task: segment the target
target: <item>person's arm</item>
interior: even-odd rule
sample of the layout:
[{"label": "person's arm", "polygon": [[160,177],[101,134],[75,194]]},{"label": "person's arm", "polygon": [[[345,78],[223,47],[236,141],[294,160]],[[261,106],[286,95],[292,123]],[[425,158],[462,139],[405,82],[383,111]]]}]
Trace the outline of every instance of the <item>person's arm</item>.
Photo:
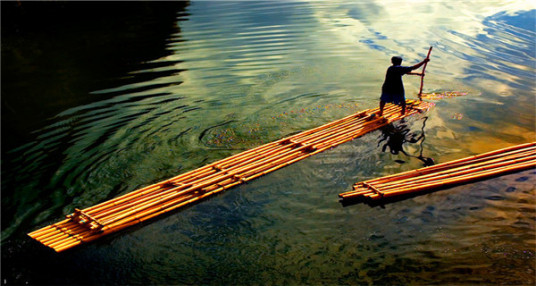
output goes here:
[{"label": "person's arm", "polygon": [[[431,59],[427,58],[425,59],[421,62],[413,66],[411,66],[411,69],[414,70],[419,68],[424,64],[430,61],[430,60]],[[411,72],[407,74],[411,75],[421,75],[421,73],[417,73],[416,73]]]},{"label": "person's arm", "polygon": [[414,70],[420,68],[422,65],[430,61],[427,57],[426,59],[425,59],[419,63],[411,67],[413,71]]}]

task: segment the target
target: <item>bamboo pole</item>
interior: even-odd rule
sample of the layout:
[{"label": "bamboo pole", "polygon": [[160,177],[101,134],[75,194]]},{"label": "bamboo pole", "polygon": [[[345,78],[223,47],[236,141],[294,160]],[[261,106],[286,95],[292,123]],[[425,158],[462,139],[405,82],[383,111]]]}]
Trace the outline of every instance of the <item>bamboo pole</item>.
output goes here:
[{"label": "bamboo pole", "polygon": [[[142,206],[134,210],[130,210],[127,212],[121,215],[115,217],[111,220],[105,220],[105,223],[110,223],[119,220],[119,219],[124,217],[137,211],[138,211],[143,208],[144,209],[148,207],[147,205],[142,205]],[[176,197],[176,195],[172,195],[174,196],[165,197],[165,199],[170,198]],[[299,150],[303,148],[306,148],[304,147],[306,146],[295,149],[295,150]],[[164,198],[161,198],[156,201],[164,200]],[[285,152],[282,154],[286,154],[289,152]],[[150,204],[149,206],[153,205],[154,204]],[[265,162],[260,162],[263,163]],[[251,168],[250,166],[249,168]]]},{"label": "bamboo pole", "polygon": [[[383,198],[391,197],[397,195],[402,195],[410,193],[415,192],[423,191],[439,187],[447,186],[455,184],[467,183],[476,180],[488,177],[495,176],[507,172],[519,171],[536,166],[536,161],[532,160],[524,163],[498,169],[480,173],[478,176],[467,176],[445,180],[418,186],[416,186],[413,188],[404,189],[396,192],[388,192],[383,194]],[[379,198],[379,196],[372,195],[370,196],[373,200]]]},{"label": "bamboo pole", "polygon": [[[192,191],[206,186],[212,184],[210,183],[214,183],[214,180],[206,182],[205,183],[199,186],[192,187],[187,189],[187,190],[181,192],[177,192],[178,194],[174,196],[176,196],[182,194],[186,192]],[[229,174],[225,174],[222,176],[216,178],[216,181],[218,181],[225,178],[233,176],[235,174],[230,173]],[[163,195],[161,194],[167,194],[176,190],[174,189],[166,191],[166,192],[155,195],[155,196],[160,197]],[[141,202],[148,200],[148,198],[144,198]],[[213,177],[209,177],[207,178],[203,178],[206,179],[214,179]],[[110,221],[105,221],[106,223],[110,223]],[[123,209],[127,207],[124,207],[120,209]]]},{"label": "bamboo pole", "polygon": [[[176,180],[177,179],[181,179],[188,178],[186,179],[196,178],[202,175],[206,175],[206,171],[211,169],[208,167],[204,167],[185,174],[151,186],[147,187],[135,192],[130,193],[128,196],[123,196],[110,202],[116,205],[132,198],[136,195],[144,195],[145,193],[157,191],[162,185]],[[210,164],[211,166],[224,164],[228,162],[234,163],[238,160],[246,158],[250,161],[257,159],[251,156],[261,153],[257,151],[263,151],[269,147],[280,147],[280,145],[270,144],[265,144],[259,148],[255,148],[245,152],[238,154],[238,156],[233,156],[224,160],[220,160],[214,164]],[[108,206],[108,204],[104,204],[86,209],[84,211],[90,214],[94,214]],[[303,132],[289,138],[293,139],[315,135],[312,131]],[[326,127],[346,123],[342,120],[340,120],[324,125]],[[351,120],[355,118],[355,115],[344,118]],[[280,142],[286,141],[283,138]],[[319,129],[320,131],[320,128],[316,128],[312,130]],[[357,113],[362,114],[363,112]],[[245,156],[246,154],[250,156]]]},{"label": "bamboo pole", "polygon": [[[393,187],[399,188],[404,185],[403,181],[398,181],[388,180],[392,185],[381,185],[382,181],[378,179],[374,180],[365,181],[366,183],[371,184],[371,182],[374,182],[376,187],[380,187],[386,191],[389,187]],[[363,184],[359,183],[354,185],[355,191],[346,192],[339,195],[343,198],[353,195],[359,195],[361,185]],[[425,181],[422,175],[420,176],[415,176],[412,180],[406,179],[405,181],[415,184],[416,183]],[[490,162],[486,162],[487,164],[497,162],[501,162],[511,160],[517,158],[510,156],[510,158],[504,158],[504,160],[490,160]],[[438,172],[431,175],[436,177],[431,177],[427,180],[432,180],[439,178]],[[518,154],[518,157],[521,156],[533,155],[534,157],[534,152],[530,153]],[[485,166],[486,164],[480,164],[472,167],[475,167],[480,165]],[[443,172],[440,174],[447,174],[450,172]],[[449,173],[456,173],[454,171]]]},{"label": "bamboo pole", "polygon": [[[157,204],[169,200],[174,199],[187,192],[192,190],[194,187],[192,187],[177,193],[178,194],[169,194],[169,192],[165,192],[165,195],[151,200],[148,204],[143,204],[132,209],[128,209],[127,211],[119,212],[118,215],[110,219],[104,221],[105,224],[111,224],[116,222],[136,212],[144,210]],[[195,187],[196,190],[213,184],[217,182],[221,178],[217,178],[205,182]],[[274,160],[274,158],[269,158],[262,161],[257,164],[252,166],[248,166],[236,171],[246,171],[259,165]],[[227,174],[221,177],[229,178],[235,174]],[[287,155],[293,152],[285,152],[282,154]],[[279,158],[283,155],[278,155],[275,158]],[[306,147],[300,147],[296,149],[302,149]]]},{"label": "bamboo pole", "polygon": [[488,165],[481,166],[473,169],[466,170],[462,170],[456,173],[452,174],[446,174],[436,177],[431,180],[418,180],[412,184],[406,185],[396,186],[389,188],[381,190],[386,193],[391,191],[395,191],[399,189],[403,189],[407,187],[426,185],[430,182],[445,180],[449,180],[452,178],[462,177],[468,175],[475,174],[484,171],[504,168],[509,166],[513,166],[517,164],[522,164],[528,161],[536,160],[536,156],[530,156],[532,157],[521,158],[514,160],[510,162],[500,162]]},{"label": "bamboo pole", "polygon": [[456,163],[460,163],[461,166],[467,161],[478,159],[488,156],[493,155],[499,154],[499,156],[503,152],[511,151],[522,148],[528,147],[532,147],[536,146],[536,142],[533,142],[505,148],[481,154],[463,158],[435,165],[414,170],[408,171],[379,178],[366,181],[369,182],[374,183],[380,180],[390,179],[394,179],[406,176],[411,177],[415,176],[440,169],[448,168]]},{"label": "bamboo pole", "polygon": [[[376,199],[401,194],[405,194],[423,189],[436,187],[445,184],[451,184],[491,176],[510,171],[533,167],[536,165],[536,142],[533,142],[509,147],[436,165],[416,170],[370,180],[354,184],[352,191],[346,192],[339,195],[342,199],[347,199],[359,197],[365,197]],[[371,190],[364,185],[367,184],[375,187],[380,192]]]},{"label": "bamboo pole", "polygon": [[[56,233],[64,231],[64,229],[56,225],[53,225],[53,229],[49,230],[51,231],[44,232],[37,236],[36,237],[40,239],[46,239],[56,234]],[[69,224],[71,222],[68,222],[67,225],[70,226],[75,227],[79,225],[75,223]]]},{"label": "bamboo pole", "polygon": [[[154,184],[83,210],[81,211],[97,219],[104,219],[107,223],[100,232],[94,232],[77,223],[67,220],[55,224],[56,226],[67,225],[67,229],[59,226],[57,230],[47,227],[30,233],[31,237],[44,240],[57,251],[62,251],[84,242],[88,242],[110,233],[148,219],[219,192],[246,181],[301,160],[319,152],[357,137],[377,128],[378,119],[367,121],[365,114],[377,113],[377,108],[350,115],[341,119],[240,153],[158,183]],[[386,120],[381,121],[389,122],[402,117],[395,115],[395,106],[388,105],[385,110]],[[408,101],[407,106],[421,109],[431,107],[428,105],[421,105],[413,101]],[[311,149],[312,144],[317,144],[321,150]],[[349,136],[340,134],[350,132]],[[366,128],[358,127],[365,124]]]},{"label": "bamboo pole", "polygon": [[[137,210],[147,208],[147,205],[144,205],[140,207],[135,209],[135,210],[130,210],[124,214],[114,218],[114,219],[107,221],[104,222],[106,223],[110,223],[124,217],[125,216],[134,212]],[[165,199],[177,197],[176,195],[172,196],[165,197]],[[306,147],[305,146],[300,148],[294,149],[297,150],[298,150]],[[290,152],[284,152],[283,155],[285,155],[289,153]],[[250,167],[245,170],[252,168],[250,165]],[[259,162],[262,163],[266,163],[264,162]],[[158,200],[162,200],[164,199],[160,199]],[[273,159],[275,158],[270,158]]]},{"label": "bamboo pole", "polygon": [[[384,183],[376,183],[375,185],[380,188],[384,189],[388,189],[392,187],[398,187],[407,183],[414,183],[418,181],[423,181],[432,180],[444,176],[448,176],[448,174],[454,173],[465,170],[469,170],[467,171],[471,173],[471,169],[492,164],[496,162],[502,162],[510,160],[514,160],[520,156],[510,156],[504,159],[502,158],[487,161],[468,165],[455,168],[449,169],[443,171],[431,173],[413,178],[411,178],[400,180],[395,180]],[[525,155],[532,155],[536,154],[536,151],[531,152]]]},{"label": "bamboo pole", "polygon": [[[120,202],[123,202],[129,198],[122,198],[124,199],[114,202],[114,205],[116,205]],[[140,192],[140,194],[143,194],[147,192],[153,192],[154,190],[155,189],[149,190],[146,189],[144,193],[144,191]],[[194,174],[190,174],[189,178],[190,177],[194,177],[195,179],[196,175]],[[92,213],[90,209],[89,211],[90,215]],[[162,185],[160,184],[157,186],[159,187]],[[333,126],[336,124],[330,124]],[[252,153],[254,152],[250,152],[248,153]],[[99,210],[102,209],[101,207]],[[350,119],[352,119],[351,116]],[[166,181],[167,182],[171,180]],[[93,214],[95,213],[94,211]],[[255,159],[254,157],[253,159]],[[213,173],[212,175],[214,175]],[[99,215],[100,217],[100,214]]]},{"label": "bamboo pole", "polygon": [[[462,171],[466,170],[473,171],[471,170],[480,166],[487,166],[492,164],[496,162],[504,162],[509,160],[513,160],[521,157],[519,156],[515,157],[511,157],[504,160],[492,160],[485,162],[481,162],[477,164],[472,164],[456,168],[448,169],[444,171],[439,172],[429,173],[425,175],[417,176],[413,178],[396,181],[391,180],[391,181],[383,183],[377,181],[374,185],[385,190],[394,187],[400,187],[407,184],[413,184],[426,181],[434,180],[445,176],[454,175]],[[523,154],[526,155],[531,155],[529,154]],[[531,154],[534,155],[534,152]]]},{"label": "bamboo pole", "polygon": [[[456,173],[446,174],[439,176],[426,180],[421,180],[417,176],[416,179],[413,183],[406,185],[402,184],[398,184],[389,188],[381,188],[381,194],[385,195],[389,193],[397,193],[401,191],[410,190],[417,187],[428,185],[432,183],[437,182],[455,181],[459,179],[464,178],[467,176],[477,175],[481,172],[495,169],[506,170],[510,166],[516,166],[522,164],[527,161],[535,160],[536,156],[532,156],[530,157],[520,158],[514,161],[508,162],[503,162],[487,165],[482,166],[476,169],[468,170],[463,170]],[[347,193],[341,194],[343,198],[350,198],[361,195],[374,195],[373,192],[365,192],[359,195],[357,191],[352,193]],[[379,185],[374,185],[377,187]]]}]

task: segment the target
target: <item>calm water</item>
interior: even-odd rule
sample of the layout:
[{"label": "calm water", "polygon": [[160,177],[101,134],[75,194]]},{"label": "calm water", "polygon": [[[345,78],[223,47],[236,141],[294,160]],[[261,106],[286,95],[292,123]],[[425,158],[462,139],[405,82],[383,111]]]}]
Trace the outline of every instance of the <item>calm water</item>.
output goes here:
[{"label": "calm water", "polygon": [[[336,194],[347,191],[358,181],[421,167],[420,154],[441,162],[535,140],[536,47],[535,8],[529,1],[473,1],[466,3],[447,1],[374,3],[361,1],[279,2],[194,1],[162,4],[61,4],[57,7],[22,2],[22,8],[2,1],[2,284],[387,284],[504,284],[534,285],[536,245],[536,171],[530,170],[375,207],[361,204],[342,207]],[[363,109],[376,107],[384,74],[392,55],[401,55],[409,66],[424,58],[429,46],[435,46],[425,81],[425,91],[462,91],[468,95],[435,101],[436,107],[424,117],[414,117],[387,130],[377,131],[162,218],[58,255],[27,238],[26,233],[54,222],[77,207],[83,208],[241,151],[325,123]],[[406,76],[405,83],[408,98],[414,98],[419,86],[418,78]]]}]

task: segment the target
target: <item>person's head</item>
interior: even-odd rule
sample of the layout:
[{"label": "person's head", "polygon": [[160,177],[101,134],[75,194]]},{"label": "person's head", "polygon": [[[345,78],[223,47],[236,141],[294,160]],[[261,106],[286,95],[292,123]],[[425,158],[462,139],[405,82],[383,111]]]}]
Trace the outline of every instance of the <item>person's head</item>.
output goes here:
[{"label": "person's head", "polygon": [[391,58],[391,61],[393,65],[401,65],[403,59],[402,58],[398,56],[395,56]]}]

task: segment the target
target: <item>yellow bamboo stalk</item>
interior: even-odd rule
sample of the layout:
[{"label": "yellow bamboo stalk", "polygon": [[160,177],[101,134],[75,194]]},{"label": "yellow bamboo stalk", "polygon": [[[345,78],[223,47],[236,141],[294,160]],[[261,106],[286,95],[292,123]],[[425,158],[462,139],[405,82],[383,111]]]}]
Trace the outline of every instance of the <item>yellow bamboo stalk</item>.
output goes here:
[{"label": "yellow bamboo stalk", "polygon": [[[455,166],[463,166],[469,162],[481,162],[490,158],[500,158],[503,154],[508,155],[513,155],[525,152],[528,150],[534,150],[536,146],[536,143],[528,143],[502,149],[474,156],[464,158],[440,164],[415,170],[378,178],[376,179],[366,181],[367,183],[380,184],[391,181],[397,183],[403,182],[403,179],[414,180],[420,178],[424,175],[439,171],[440,170],[446,170]],[[354,192],[352,191],[340,194],[341,197],[345,197],[352,194]]]},{"label": "yellow bamboo stalk", "polygon": [[52,225],[48,225],[50,226],[47,226],[32,232],[28,234],[29,236],[33,238],[38,237],[42,234],[47,233],[54,229]]},{"label": "yellow bamboo stalk", "polygon": [[398,188],[393,188],[385,190],[382,190],[383,193],[396,192],[399,190],[426,185],[430,183],[436,182],[440,182],[454,180],[468,176],[485,172],[497,170],[505,170],[512,166],[515,166],[519,164],[524,164],[536,160],[535,156],[525,158],[521,158],[515,161],[498,163],[490,165],[483,166],[475,169],[462,171],[454,174],[447,174],[437,178],[434,180],[419,181],[413,184],[409,185],[405,185]]},{"label": "yellow bamboo stalk", "polygon": [[[363,123],[367,121],[370,117],[372,114],[376,114],[380,111],[373,112],[375,111],[369,110],[369,112],[366,112],[358,113],[363,116],[360,116],[356,117],[341,124],[339,124],[333,128],[327,129],[322,130],[322,131],[311,134],[303,138],[300,138],[300,140],[305,141],[309,141],[312,136],[315,136],[316,138],[321,137],[326,133],[331,131],[338,130],[342,130],[343,128],[347,128],[350,125],[354,124]],[[384,113],[386,117],[390,114],[388,113],[394,113],[395,108],[394,105],[390,105],[390,106],[385,108]]]},{"label": "yellow bamboo stalk", "polygon": [[412,176],[416,176],[414,175],[446,167],[447,169],[451,166],[456,163],[460,163],[464,164],[466,161],[478,159],[488,156],[499,154],[502,154],[503,152],[514,151],[514,150],[528,147],[532,147],[536,146],[536,142],[531,142],[533,143],[528,143],[509,147],[481,154],[463,158],[443,163],[410,171],[400,173],[392,175],[387,176],[367,181],[373,183],[374,183],[378,180],[383,180],[407,175]]},{"label": "yellow bamboo stalk", "polygon": [[[145,193],[154,191],[163,184],[174,180],[171,179],[159,184],[153,185],[153,188],[145,188],[140,191],[136,192],[135,194],[139,194],[143,195]],[[84,212],[91,214],[95,214],[99,211],[108,206],[109,205],[103,205],[98,208],[93,208],[85,209]],[[124,202],[132,198],[134,194],[123,197],[113,202],[114,206]],[[245,153],[256,155],[256,149],[251,149],[253,150],[239,154],[235,160],[239,158],[245,158],[242,155]],[[189,178],[197,178],[199,171],[195,172],[191,172],[188,176],[182,176]],[[304,135],[308,135],[313,133],[311,132],[304,132],[290,138],[298,138]],[[334,126],[338,124],[331,123],[330,126]],[[342,120],[335,123],[344,123]],[[352,119],[353,117],[349,115],[348,119]],[[226,160],[221,160],[220,163],[221,164]],[[263,147],[266,147],[270,144],[267,144]],[[250,157],[245,157],[246,159]],[[231,161],[230,159],[226,161]],[[201,175],[206,175],[204,173]],[[256,158],[251,159],[255,160]],[[205,168],[205,172],[207,168]],[[284,140],[279,140],[282,141]]]},{"label": "yellow bamboo stalk", "polygon": [[[111,224],[121,220],[134,213],[144,210],[164,201],[176,198],[190,191],[193,191],[193,187],[182,191],[175,194],[167,192],[166,191],[166,195],[150,200],[148,204],[143,204],[133,209],[129,209],[124,212],[119,212],[118,215],[110,219],[104,221],[105,224]],[[218,182],[222,178],[215,178],[218,180],[213,179],[194,187],[198,189],[209,186]],[[258,165],[248,166],[243,168],[238,171],[246,171],[257,166]],[[221,177],[229,178],[235,174],[227,174]],[[273,159],[271,158],[266,160],[259,162],[259,164],[264,163]],[[285,152],[286,155],[290,152]],[[300,147],[299,149],[305,147]],[[281,156],[276,157],[280,158]]]},{"label": "yellow bamboo stalk", "polygon": [[[80,226],[70,225],[71,230],[47,239],[54,243],[50,246],[57,251],[62,251],[78,244],[96,239],[111,232],[151,218],[162,213],[201,199],[248,180],[260,174],[264,174],[303,159],[319,152],[309,150],[311,143],[320,143],[323,150],[361,135],[370,128],[355,128],[351,125],[360,125],[365,120],[354,114],[344,118],[292,136],[242,152],[200,168],[185,173],[165,181],[142,188],[138,190],[89,208],[83,209],[84,213],[109,218],[113,217],[112,223],[105,226],[106,230],[99,233],[95,233]],[[48,237],[51,230],[47,228],[31,233],[32,237],[38,237],[43,233]],[[389,116],[389,120],[401,117],[389,114],[387,110],[394,112],[394,107],[386,105],[385,116]],[[303,146],[295,145],[285,146],[284,141],[291,140],[304,144]],[[169,183],[191,184],[192,186],[169,187]],[[354,132],[349,136],[338,134],[346,131],[350,127]],[[411,106],[420,106],[408,100],[408,112]],[[241,180],[232,179],[236,176],[242,176]],[[378,112],[376,110],[366,110],[367,113]],[[224,171],[218,170],[214,167],[223,167]],[[141,207],[133,207],[140,202]],[[367,122],[368,125],[377,123],[373,122]],[[78,230],[82,235],[76,234]],[[198,184],[192,182],[203,182]],[[73,240],[72,236],[78,238]]]},{"label": "yellow bamboo stalk", "polygon": [[[108,212],[115,210],[113,209],[105,213],[106,214],[110,213]],[[99,213],[99,217],[102,217],[100,215]],[[124,208],[123,206],[121,209]],[[350,124],[352,123],[351,121]],[[269,154],[268,153],[268,155],[269,155]]]},{"label": "yellow bamboo stalk", "polygon": [[[443,171],[431,173],[412,178],[404,179],[403,180],[389,181],[385,183],[375,183],[374,185],[382,189],[388,189],[394,187],[399,187],[407,183],[414,183],[419,181],[423,181],[432,180],[435,178],[439,178],[443,176],[448,176],[448,174],[454,173],[466,170],[472,171],[470,170],[482,166],[490,165],[497,162],[513,161],[517,158],[521,158],[518,156],[509,156],[505,158],[500,158],[468,165],[455,168],[449,169]],[[531,151],[530,153],[524,154],[527,156],[522,156],[520,157],[524,157],[536,154],[536,151]]]},{"label": "yellow bamboo stalk", "polygon": [[[493,166],[498,167],[505,166],[528,160],[532,160],[535,156],[536,144],[534,143],[523,144],[498,150],[445,163],[442,168],[432,168],[435,166],[419,169],[421,172],[403,172],[404,176],[388,176],[366,181],[365,182],[369,184],[373,184],[384,192],[388,192],[390,188],[399,189],[403,188],[407,184],[411,185],[424,184],[428,181],[439,180],[443,177],[458,175],[463,174],[462,171],[481,167],[488,168]],[[361,183],[353,185],[355,190],[338,195],[343,199],[356,197],[366,195],[377,197],[372,193],[362,189]],[[460,164],[468,162],[469,165],[445,170],[444,166],[460,166]],[[409,180],[410,175],[415,175]],[[509,156],[501,156],[507,154]],[[455,164],[450,163],[455,162]]]},{"label": "yellow bamboo stalk", "polygon": [[[105,222],[108,223],[121,219],[120,218],[126,217],[125,216],[134,212],[136,211],[134,210],[135,211],[130,211],[124,214],[114,218],[113,220],[107,221]],[[144,205],[140,208],[145,208],[148,206]],[[296,148],[298,149],[294,149],[294,150],[298,150],[302,148]],[[253,168],[251,167],[247,168],[246,169],[246,170],[250,168]],[[287,152],[282,153],[285,154],[289,152]],[[306,147],[301,147],[304,148]],[[261,163],[263,163],[262,161]],[[173,197],[175,197],[174,195]],[[140,209],[139,207],[138,209]],[[166,198],[167,200],[167,197]]]},{"label": "yellow bamboo stalk", "polygon": [[[485,166],[471,172],[460,173],[455,176],[444,177],[436,180],[401,187],[388,190],[382,190],[380,196],[370,191],[360,196],[367,196],[376,199],[382,197],[382,195],[386,197],[398,194],[405,194],[415,190],[418,191],[422,189],[430,188],[458,182],[469,178],[473,178],[482,174],[486,175],[494,175],[513,170],[526,168],[534,165],[536,161],[535,157],[527,158],[506,164],[497,164],[493,166]],[[345,193],[347,194],[340,194],[345,198],[355,198],[357,195]]]},{"label": "yellow bamboo stalk", "polygon": [[[53,229],[47,232],[43,233],[36,237],[42,240],[46,239],[52,236],[57,234],[59,232],[63,231],[63,229],[56,225],[52,225],[55,227]],[[76,226],[76,224],[71,225],[74,226]]]},{"label": "yellow bamboo stalk", "polygon": [[[494,176],[508,172],[518,171],[536,166],[536,160],[525,162],[518,164],[502,168],[494,169],[486,171],[481,172],[477,175],[470,175],[464,176],[457,178],[453,178],[439,181],[423,185],[416,186],[412,188],[403,189],[398,191],[386,192],[382,194],[384,198],[393,196],[398,195],[402,195],[414,192],[417,192],[450,185],[457,184],[465,183],[480,179],[485,177],[489,177]],[[370,196],[373,199],[377,199],[381,196],[375,194]]]}]

